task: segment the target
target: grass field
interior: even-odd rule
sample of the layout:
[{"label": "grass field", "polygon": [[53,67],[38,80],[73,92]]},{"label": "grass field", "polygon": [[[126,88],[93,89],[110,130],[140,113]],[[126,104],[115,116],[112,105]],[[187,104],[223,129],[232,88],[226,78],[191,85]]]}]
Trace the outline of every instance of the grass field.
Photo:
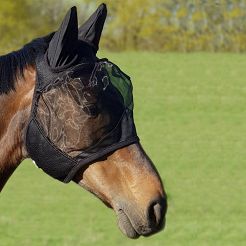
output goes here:
[{"label": "grass field", "polygon": [[208,245],[215,246],[233,246],[246,245],[246,59],[245,55],[229,54],[166,54],[138,53],[108,53],[103,54],[122,67],[132,78],[134,84],[135,106],[135,118],[139,134],[143,145],[156,165],[165,183],[169,199],[169,205],[166,230],[150,238],[141,238],[137,240],[130,240],[123,236],[116,226],[116,219],[114,213],[108,209],[97,199],[73,183],[65,185],[52,179],[33,166],[30,161],[25,161],[15,173],[1,195],[0,208],[0,246],[7,246],[81,245],[154,246],[203,246]]}]

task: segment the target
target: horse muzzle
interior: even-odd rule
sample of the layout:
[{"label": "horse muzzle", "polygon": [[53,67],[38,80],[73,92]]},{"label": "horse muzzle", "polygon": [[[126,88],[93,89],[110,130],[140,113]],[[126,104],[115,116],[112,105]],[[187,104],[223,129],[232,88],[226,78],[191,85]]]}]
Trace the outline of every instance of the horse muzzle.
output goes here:
[{"label": "horse muzzle", "polygon": [[123,202],[118,203],[115,209],[117,215],[118,221],[118,225],[121,231],[128,237],[134,239],[140,236],[149,236],[162,230],[165,226],[166,221],[165,216],[167,209],[167,203],[165,198],[160,198],[149,203],[146,209],[141,209],[135,204],[129,205]]}]

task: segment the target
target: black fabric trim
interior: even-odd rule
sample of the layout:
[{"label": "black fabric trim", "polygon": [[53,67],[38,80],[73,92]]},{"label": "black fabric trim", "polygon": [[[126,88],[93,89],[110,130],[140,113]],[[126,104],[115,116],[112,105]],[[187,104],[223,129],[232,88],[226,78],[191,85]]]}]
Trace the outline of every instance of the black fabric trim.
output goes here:
[{"label": "black fabric trim", "polygon": [[135,136],[121,142],[119,142],[110,146],[110,147],[105,148],[98,153],[93,154],[88,157],[83,159],[79,161],[77,165],[73,167],[63,182],[65,183],[69,183],[80,169],[84,166],[88,165],[106,155],[121,148],[128,146],[131,144],[140,142],[139,141],[139,137]]},{"label": "black fabric trim", "polygon": [[78,164],[74,160],[67,157],[61,151],[56,148],[44,137],[35,121],[36,120],[31,120],[27,133],[29,137],[27,139],[27,150],[31,158],[36,162],[37,166],[41,168],[44,172],[56,179],[63,181],[72,168]]}]

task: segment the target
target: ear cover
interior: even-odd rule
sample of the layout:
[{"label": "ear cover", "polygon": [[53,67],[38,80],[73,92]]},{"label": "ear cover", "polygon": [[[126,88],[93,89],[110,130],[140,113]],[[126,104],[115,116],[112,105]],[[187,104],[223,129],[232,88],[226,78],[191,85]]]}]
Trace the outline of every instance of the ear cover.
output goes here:
[{"label": "ear cover", "polygon": [[71,62],[76,56],[76,50],[78,39],[78,28],[77,11],[76,7],[72,7],[67,13],[60,27],[53,37],[49,44],[49,46],[47,52],[48,60],[51,67],[54,68],[64,66]]},{"label": "ear cover", "polygon": [[99,47],[99,43],[101,35],[107,14],[107,9],[106,4],[102,3],[97,9],[90,17],[79,29],[79,40],[83,41],[87,43],[93,47],[96,53]]}]

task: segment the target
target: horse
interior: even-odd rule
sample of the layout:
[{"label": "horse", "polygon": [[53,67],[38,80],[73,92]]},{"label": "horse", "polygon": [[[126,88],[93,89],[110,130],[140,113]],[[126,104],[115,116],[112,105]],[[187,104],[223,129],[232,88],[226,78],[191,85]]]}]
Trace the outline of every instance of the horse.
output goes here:
[{"label": "horse", "polygon": [[[98,141],[97,149],[91,158],[86,162],[82,160],[82,165],[76,166],[69,179],[92,193],[107,206],[115,211],[118,221],[118,227],[128,238],[137,238],[141,236],[148,236],[160,231],[164,228],[167,208],[167,198],[161,178],[152,162],[137,139],[132,118],[124,131],[121,129],[112,135],[116,144],[114,148],[106,148],[99,139],[97,135],[108,134],[108,124],[112,120],[114,125],[120,110],[103,110],[104,99],[98,96],[104,93],[117,90],[106,89],[111,85],[100,86],[105,79],[105,75],[97,84],[90,85],[86,79],[92,72],[88,67],[94,67],[98,60],[96,55],[107,12],[106,4],[101,4],[98,8],[82,26],[78,28],[76,7],[71,7],[58,30],[44,37],[35,39],[19,50],[0,57],[0,178],[0,192],[12,174],[23,160],[30,157],[43,163],[45,172],[54,171],[53,165],[58,169],[62,168],[61,157],[66,157],[64,164],[66,166],[73,156],[79,156],[75,150],[84,149]],[[46,108],[52,108],[51,118],[59,113],[65,115],[61,122],[57,122],[48,128],[51,120],[41,113],[41,120],[47,130],[46,143],[52,135],[50,131],[63,129],[59,136],[65,138],[63,151],[56,148],[49,150],[41,144],[34,144],[40,136],[34,134],[30,128],[34,105],[46,95],[47,91],[40,94],[39,86],[46,82],[48,87],[54,82],[46,80],[55,76],[61,68],[66,77],[58,76],[51,91],[55,91],[58,86],[64,86],[59,97],[51,94],[51,105]],[[123,142],[116,138],[118,132],[129,134],[132,128],[133,141]],[[68,77],[71,71],[70,67],[76,67],[76,72],[78,79]],[[124,73],[116,69],[113,73],[120,73],[122,78],[129,81]],[[110,108],[114,107],[117,103],[118,97],[109,103]],[[113,65],[104,61],[99,62],[115,69]],[[81,87],[82,76],[86,85]],[[65,132],[68,121],[70,131]],[[47,71],[40,65],[44,63],[47,67]],[[110,93],[110,101],[115,97]],[[85,76],[84,67],[88,68]],[[38,108],[35,117],[40,113]],[[81,88],[74,91],[75,86]],[[57,156],[51,151],[57,151]],[[67,102],[63,105],[63,98]],[[99,68],[98,73],[103,73]],[[57,180],[61,176],[55,176]],[[98,150],[101,154],[97,155]]]}]

